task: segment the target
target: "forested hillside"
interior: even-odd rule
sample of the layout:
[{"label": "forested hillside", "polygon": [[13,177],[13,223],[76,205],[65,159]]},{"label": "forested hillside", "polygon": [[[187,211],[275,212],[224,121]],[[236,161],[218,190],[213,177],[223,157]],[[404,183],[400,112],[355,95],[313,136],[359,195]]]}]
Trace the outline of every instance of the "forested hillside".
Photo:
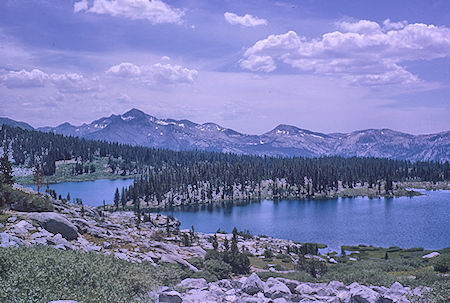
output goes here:
[{"label": "forested hillside", "polygon": [[393,182],[411,180],[435,182],[449,180],[449,164],[436,162],[415,162],[375,158],[356,158],[332,157],[310,158],[297,157],[287,158],[265,157],[198,151],[174,151],[126,145],[101,141],[96,141],[36,131],[25,130],[4,125],[1,129],[1,149],[9,152],[14,164],[31,167],[37,163],[41,163],[45,176],[54,174],[56,161],[73,159],[76,163],[75,167],[83,167],[100,157],[109,157],[108,165],[111,171],[122,174],[132,170],[139,173],[141,177],[136,179],[135,185],[122,191],[122,203],[141,200],[161,202],[166,199],[169,204],[177,197],[187,203],[212,200],[232,200],[236,198],[257,198],[263,190],[270,190],[272,197],[298,196],[303,195],[313,196],[318,193],[329,193],[343,187],[350,188],[363,184],[370,188],[377,188],[381,194],[381,184],[385,193],[393,190]]}]

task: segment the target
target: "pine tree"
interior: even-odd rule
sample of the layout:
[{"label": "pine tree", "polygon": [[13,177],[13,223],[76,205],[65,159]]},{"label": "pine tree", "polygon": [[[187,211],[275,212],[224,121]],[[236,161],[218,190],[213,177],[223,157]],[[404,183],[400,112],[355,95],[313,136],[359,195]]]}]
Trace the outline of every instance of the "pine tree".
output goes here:
[{"label": "pine tree", "polygon": [[224,248],[225,251],[229,251],[230,247],[229,246],[229,241],[227,237],[225,237],[224,242],[223,244]]},{"label": "pine tree", "polygon": [[218,241],[217,236],[215,233],[213,239],[212,243],[213,249],[216,250],[218,249]]},{"label": "pine tree", "polygon": [[114,198],[114,202],[116,209],[117,210],[119,206],[120,196],[118,188],[116,187]]},{"label": "pine tree", "polygon": [[166,233],[168,237],[171,235],[170,230],[169,220],[169,216],[166,216]]},{"label": "pine tree", "polygon": [[232,235],[231,246],[231,252],[233,256],[237,255],[239,253],[238,244],[238,232],[235,226],[232,232],[233,236]]},{"label": "pine tree", "polygon": [[37,192],[39,193],[41,185],[43,181],[43,173],[42,171],[39,163],[37,163],[34,168],[33,173],[33,178],[34,182],[37,186]]},{"label": "pine tree", "polygon": [[7,151],[5,151],[3,156],[0,159],[0,184],[6,184],[11,185],[14,183],[13,172],[12,166],[9,160]]}]

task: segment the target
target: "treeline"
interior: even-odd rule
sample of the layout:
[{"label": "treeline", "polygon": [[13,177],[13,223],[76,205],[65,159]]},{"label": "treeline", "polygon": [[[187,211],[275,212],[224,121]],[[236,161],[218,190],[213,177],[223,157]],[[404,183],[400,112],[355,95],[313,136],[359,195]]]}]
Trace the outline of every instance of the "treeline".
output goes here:
[{"label": "treeline", "polygon": [[232,200],[237,197],[250,199],[257,198],[261,195],[261,191],[269,189],[272,197],[289,197],[312,196],[316,193],[324,193],[338,190],[339,185],[348,188],[352,188],[358,184],[366,184],[369,188],[380,187],[382,182],[385,192],[392,191],[394,181],[415,180],[436,182],[449,179],[449,163],[415,162],[375,158],[347,158],[339,157],[305,158],[298,157],[290,158],[246,157],[239,161],[232,162],[220,161],[213,162],[205,161],[200,161],[183,166],[179,165],[148,169],[140,178],[135,179],[134,184],[122,190],[120,199],[122,203],[129,201],[137,202],[142,198],[145,202],[152,201],[162,202],[166,199],[166,204],[173,204],[174,200],[181,197],[182,203],[202,202],[216,200]]},{"label": "treeline", "polygon": [[52,175],[55,170],[55,161],[73,159],[90,162],[96,156],[111,158],[108,162],[109,167],[118,165],[118,158],[122,164],[137,170],[141,176],[135,180],[134,185],[122,190],[122,196],[116,203],[140,199],[161,201],[166,198],[169,192],[173,195],[182,194],[185,200],[206,200],[219,196],[224,199],[232,199],[237,189],[254,193],[261,189],[261,184],[266,180],[275,181],[269,185],[274,196],[280,191],[301,191],[309,195],[319,192],[337,189],[339,181],[345,187],[351,188],[358,183],[364,183],[371,187],[380,186],[380,181],[389,190],[393,181],[412,180],[437,182],[449,179],[449,163],[429,162],[415,162],[377,158],[337,157],[308,158],[296,157],[291,158],[265,157],[198,151],[174,151],[127,145],[102,141],[96,141],[11,127],[3,125],[0,132],[0,146],[5,150],[11,151],[15,164],[32,166],[39,162],[45,175]]}]

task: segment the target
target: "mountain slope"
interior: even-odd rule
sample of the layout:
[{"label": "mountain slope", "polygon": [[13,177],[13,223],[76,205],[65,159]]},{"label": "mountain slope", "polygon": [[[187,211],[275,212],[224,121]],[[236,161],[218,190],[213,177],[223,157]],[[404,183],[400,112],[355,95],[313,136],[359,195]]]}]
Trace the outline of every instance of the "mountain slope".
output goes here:
[{"label": "mountain slope", "polygon": [[136,109],[132,109],[122,115],[113,115],[96,120],[89,124],[75,126],[65,123],[53,128],[47,127],[38,130],[61,134],[81,137],[89,139],[113,141],[128,144],[176,150],[188,150],[193,149],[244,154],[279,156],[294,156],[317,157],[329,155],[354,156],[368,156],[415,160],[427,160],[450,161],[450,131],[427,135],[413,135],[399,132],[388,129],[372,129],[356,131],[349,133],[340,133],[324,134],[282,124],[270,131],[261,135],[250,135],[237,132],[212,123],[197,124],[188,120],[159,119]]},{"label": "mountain slope", "polygon": [[0,117],[0,128],[2,124],[8,125],[14,127],[18,127],[29,130],[33,130],[34,128],[30,125],[24,122],[17,121],[4,117]]}]

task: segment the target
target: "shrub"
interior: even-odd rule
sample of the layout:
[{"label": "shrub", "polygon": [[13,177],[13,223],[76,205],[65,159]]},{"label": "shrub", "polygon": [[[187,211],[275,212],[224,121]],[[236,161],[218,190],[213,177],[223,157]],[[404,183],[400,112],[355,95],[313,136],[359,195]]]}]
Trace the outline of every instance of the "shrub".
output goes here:
[{"label": "shrub", "polygon": [[139,299],[144,302],[149,300],[148,295],[149,291],[162,285],[174,285],[187,276],[179,266],[172,264],[161,266],[155,269],[152,264],[145,262],[138,264],[116,259],[114,257],[91,253],[82,253],[75,251],[61,251],[45,246],[38,247],[0,248],[0,257],[2,268],[0,294],[0,302],[5,303],[40,302],[48,302],[54,300],[70,299],[80,302],[100,303],[105,302],[134,302]]},{"label": "shrub", "polygon": [[53,211],[53,204],[49,197],[45,195],[30,194],[22,191],[14,189],[9,186],[4,186],[2,191],[3,198],[7,198],[6,199],[7,204],[10,204],[11,208],[18,211],[32,212],[37,211]]},{"label": "shrub", "polygon": [[435,271],[442,273],[446,273],[449,272],[450,268],[450,256],[439,256],[436,261],[436,262],[433,267]]},{"label": "shrub", "polygon": [[232,272],[236,274],[246,274],[250,272],[250,260],[245,254],[241,253],[240,254],[233,256],[231,260],[231,264]]},{"label": "shrub", "polygon": [[264,254],[263,252],[264,258],[269,260],[273,258],[274,256],[273,252],[269,249],[265,249]]},{"label": "shrub", "polygon": [[210,259],[212,260],[209,260],[205,261],[205,269],[216,276],[219,280],[221,279],[225,279],[230,278],[230,274],[232,269],[230,265],[220,260]]},{"label": "shrub", "polygon": [[196,279],[203,278],[208,282],[214,282],[218,280],[217,276],[211,272],[210,271],[202,270],[203,271],[199,271],[190,275],[190,278],[194,278]]},{"label": "shrub", "polygon": [[218,251],[214,250],[208,250],[205,256],[205,261],[210,260],[223,260],[223,256],[224,254]]},{"label": "shrub", "polygon": [[187,260],[187,261],[198,269],[200,269],[204,268],[204,262],[202,258],[198,257],[194,257]]}]

